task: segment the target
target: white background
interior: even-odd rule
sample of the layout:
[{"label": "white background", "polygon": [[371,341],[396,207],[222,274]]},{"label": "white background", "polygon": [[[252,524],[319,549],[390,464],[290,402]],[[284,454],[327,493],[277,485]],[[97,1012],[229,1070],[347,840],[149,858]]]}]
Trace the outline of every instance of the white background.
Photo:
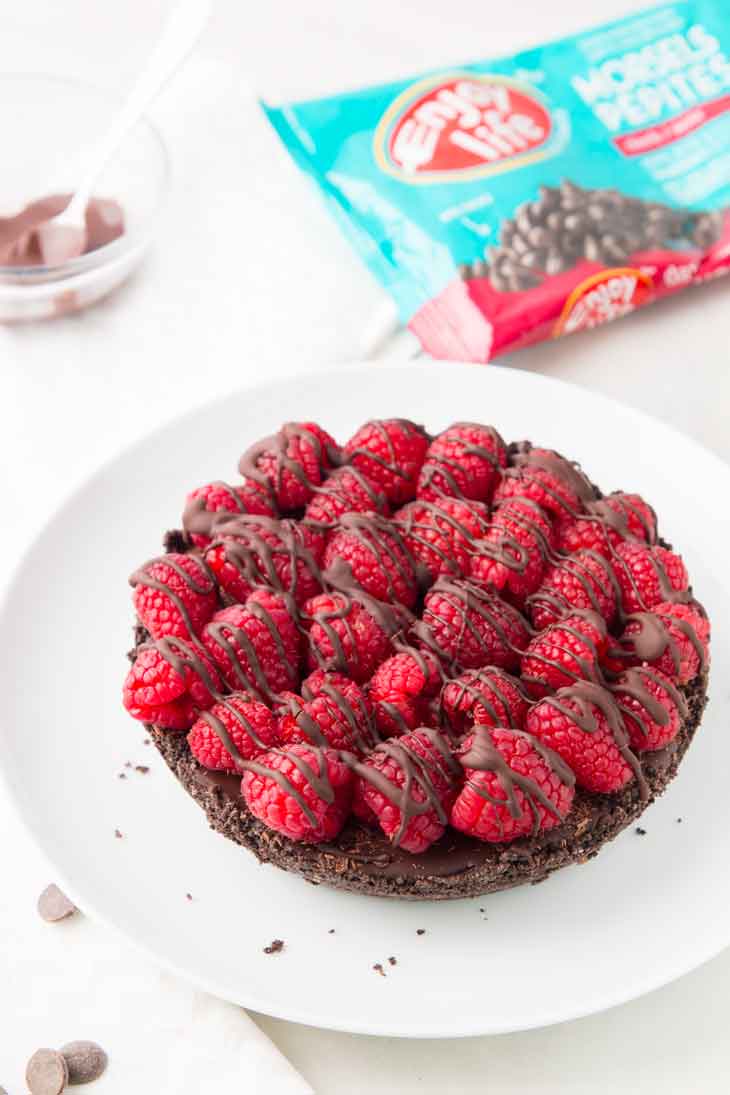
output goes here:
[{"label": "white background", "polygon": [[[270,95],[313,94],[525,46],[638,7],[627,0],[595,0],[589,8],[575,0],[462,0],[457,4],[434,0],[370,0],[366,5],[337,0],[218,1],[216,14],[197,55],[154,112],[172,152],[175,179],[155,250],[132,284],[93,313],[40,327],[0,331],[0,485],[4,504],[0,563],[6,572],[51,508],[104,458],[174,414],[252,380],[356,358],[363,331],[381,297],[258,117],[247,86]],[[321,1095],[384,1093],[505,1093],[726,1092],[730,1083],[730,1051],[726,1022],[730,1001],[730,955],[726,953],[707,967],[650,996],[601,1016],[530,1034],[452,1041],[411,1043],[333,1034],[262,1017],[256,1019]],[[607,329],[500,360],[499,366],[540,370],[608,393],[673,423],[730,459],[727,423],[730,392],[730,284],[718,282]],[[26,0],[19,5],[0,4],[0,69],[82,75],[110,88],[121,88],[138,66],[165,6],[162,0],[127,0],[122,5],[86,0]],[[48,872],[5,811],[1,812],[5,880],[17,880],[0,904],[0,932],[20,933]],[[111,956],[120,943],[95,929],[94,945]],[[33,991],[32,979],[17,977],[12,993],[27,1002]],[[37,1002],[40,1040],[47,1005]],[[71,951],[63,975],[75,977]],[[0,1011],[15,1006],[3,990]]]}]

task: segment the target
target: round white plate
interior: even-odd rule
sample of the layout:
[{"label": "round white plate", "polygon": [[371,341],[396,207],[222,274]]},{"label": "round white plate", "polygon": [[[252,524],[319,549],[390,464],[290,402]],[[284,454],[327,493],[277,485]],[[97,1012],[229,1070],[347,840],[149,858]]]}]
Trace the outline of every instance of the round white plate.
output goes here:
[{"label": "round white plate", "polygon": [[[591,393],[531,374],[497,368],[422,364],[349,368],[246,391],[168,425],[103,468],[57,514],[24,559],[2,609],[0,756],[8,786],[29,828],[59,869],[59,880],[83,908],[120,929],[159,961],[210,992],[272,1015],[334,1029],[394,1036],[453,1036],[509,1031],[571,1019],[628,1000],[687,972],[730,943],[730,824],[728,707],[730,591],[726,579],[730,469],[694,443],[653,420]],[[291,419],[316,419],[343,441],[369,416],[410,416],[436,431],[457,418],[492,422],[509,439],[529,438],[577,458],[604,489],[638,490],[658,508],[662,533],[682,550],[698,593],[713,617],[714,688],[701,730],[669,792],[642,817],[645,837],[630,829],[587,865],[565,869],[543,884],[470,901],[412,904],[340,894],[269,867],[207,828],[203,813],[173,778],[119,702],[132,616],[126,577],[139,562],[157,552],[162,531],[177,524],[186,490],[209,479],[234,477],[239,454],[248,443]],[[276,937],[286,941],[284,953],[266,956],[262,948]],[[125,762],[152,766],[148,775],[124,767]],[[386,978],[372,969],[382,962]]]}]

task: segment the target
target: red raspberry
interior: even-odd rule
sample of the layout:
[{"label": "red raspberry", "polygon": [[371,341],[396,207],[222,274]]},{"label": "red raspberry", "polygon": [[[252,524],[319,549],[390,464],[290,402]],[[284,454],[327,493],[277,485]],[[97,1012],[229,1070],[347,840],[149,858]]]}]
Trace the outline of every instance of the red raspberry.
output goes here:
[{"label": "red raspberry", "polygon": [[290,601],[282,595],[262,589],[256,591],[242,604],[232,605],[217,613],[203,631],[202,641],[231,689],[249,691],[259,699],[268,699],[276,692],[296,689],[299,679],[300,637]]},{"label": "red raspberry", "polygon": [[282,694],[279,703],[279,731],[284,744],[307,743],[349,751],[360,757],[370,751],[379,740],[374,732],[372,707],[359,685],[338,673],[326,674],[320,670],[312,674],[302,685],[302,698],[292,694]]},{"label": "red raspberry", "polygon": [[446,682],[442,688],[440,700],[441,717],[455,735],[460,736],[475,724],[522,729],[528,706],[528,701],[517,679],[495,666],[488,666],[481,669],[468,670],[456,678]]},{"label": "red raspberry", "polygon": [[376,725],[383,736],[402,734],[419,726],[428,724],[428,712],[427,701],[438,693],[441,683],[441,671],[433,655],[413,650],[399,652],[384,661],[374,673],[369,686],[369,697],[374,706]]},{"label": "red raspberry", "polygon": [[466,773],[466,780],[451,810],[450,823],[454,828],[483,841],[502,843],[528,835],[535,836],[562,823],[572,807],[575,780],[572,772],[555,752],[547,748],[529,734],[519,730],[478,726],[462,745],[457,754]]},{"label": "red raspberry", "polygon": [[229,514],[254,514],[275,517],[273,502],[266,489],[252,480],[248,480],[243,483],[233,486],[217,481],[195,489],[188,495],[182,521],[183,527],[195,547],[203,548],[207,546],[216,532],[218,525]]},{"label": "red raspberry", "polygon": [[650,613],[637,613],[629,616],[617,650],[609,651],[613,667],[619,670],[623,666],[645,663],[679,684],[690,683],[709,662],[710,623],[696,602],[685,604],[665,602],[655,605]]},{"label": "red raspberry", "polygon": [[357,469],[350,467],[341,467],[334,471],[317,491],[305,510],[305,520],[316,527],[327,529],[335,528],[343,514],[357,512],[376,512],[387,517],[390,510],[386,498],[369,478]]},{"label": "red raspberry", "polygon": [[294,841],[309,843],[327,842],[335,838],[343,827],[350,810],[353,780],[351,771],[335,750],[295,743],[282,749],[273,749],[246,763],[246,771],[242,781],[242,794],[251,813],[269,828]]},{"label": "red raspberry", "polygon": [[656,516],[653,510],[639,495],[616,492],[597,501],[587,503],[585,515],[559,523],[557,530],[557,542],[559,550],[569,555],[581,549],[592,550],[608,558],[612,556],[612,549],[630,536],[652,545],[656,539]]},{"label": "red raspberry", "polygon": [[687,591],[689,581],[687,572],[681,557],[660,546],[650,546],[630,541],[618,544],[613,557],[613,568],[620,586],[623,610],[627,613],[646,611],[658,604],[671,598],[673,591]]},{"label": "red raspberry", "polygon": [[307,663],[311,670],[317,668],[344,673],[360,684],[371,678],[376,667],[392,652],[391,637],[403,628],[405,621],[398,613],[395,606],[388,606],[355,591],[335,592],[318,595],[304,604],[302,622],[308,633]]},{"label": "red raspberry", "polygon": [[287,423],[274,435],[257,442],[244,453],[239,463],[240,473],[270,488],[281,511],[290,512],[295,511],[305,506],[322,482],[324,474],[339,459],[339,451],[333,439],[315,423]]},{"label": "red raspberry", "polygon": [[610,693],[599,685],[582,681],[570,687],[560,689],[555,696],[547,697],[530,709],[526,721],[526,729],[547,746],[557,752],[575,773],[577,784],[587,790],[599,793],[611,793],[619,790],[632,780],[636,773],[637,762],[628,748],[628,738],[619,709]]},{"label": "red raspberry", "polygon": [[220,680],[216,669],[205,651],[200,646],[178,638],[166,637],[139,647],[136,658],[126,677],[123,689],[123,704],[132,717],[164,729],[185,730],[191,726],[201,711],[210,707],[220,686]]},{"label": "red raspberry", "polygon": [[358,817],[375,817],[382,830],[393,844],[415,854],[422,853],[443,834],[461,773],[460,767],[451,755],[447,740],[437,730],[421,728],[414,732],[382,743],[354,768],[356,773],[353,808]]},{"label": "red raspberry", "polygon": [[548,568],[539,589],[528,598],[529,615],[535,628],[542,630],[573,609],[590,609],[601,615],[608,625],[612,623],[617,612],[618,590],[616,579],[609,562],[602,556],[591,551],[579,550],[556,565]]},{"label": "red raspberry", "polygon": [[516,496],[527,497],[539,505],[550,514],[562,519],[581,513],[588,502],[594,499],[594,490],[579,468],[552,450],[531,447],[527,441],[518,445],[495,493],[495,502]]},{"label": "red raspberry", "polygon": [[633,749],[638,752],[661,749],[674,739],[679,731],[682,719],[687,715],[687,707],[685,699],[668,678],[658,671],[643,667],[628,669],[616,680],[611,690],[618,705]]},{"label": "red raspberry", "polygon": [[338,529],[331,534],[324,553],[324,566],[329,567],[339,560],[339,565],[346,563],[349,567],[354,581],[371,596],[389,603],[396,601],[410,608],[415,604],[418,592],[414,562],[410,557],[397,527],[386,519],[374,514],[353,514],[345,514],[340,520]]},{"label": "red raspberry", "polygon": [[373,420],[364,424],[344,446],[344,452],[349,456],[351,464],[366,474],[371,481],[379,488],[390,502],[397,504],[407,501],[415,496],[417,479],[429,444],[428,436],[422,427],[403,419]]},{"label": "red raspberry", "polygon": [[130,577],[130,584],[134,587],[133,600],[140,621],[154,639],[167,635],[188,638],[197,635],[216,611],[218,600],[215,580],[203,563],[195,556],[176,553],[172,553],[149,561]]},{"label": "red raspberry", "polygon": [[445,496],[489,502],[499,478],[499,469],[505,467],[507,460],[505,443],[493,427],[473,423],[459,422],[450,426],[433,440],[427,450],[426,457],[419,476],[417,494],[419,498],[429,501],[438,501]]},{"label": "red raspberry", "polygon": [[220,535],[205,552],[205,560],[221,587],[234,600],[243,601],[260,585],[291,595],[298,606],[322,590],[318,574],[323,545],[320,537],[306,524],[287,519],[281,520],[253,517],[241,517],[226,525]]},{"label": "red raspberry", "polygon": [[470,574],[472,579],[486,587],[491,586],[521,607],[527,596],[537,590],[544,574],[546,558],[552,547],[553,533],[550,521],[538,505],[527,499],[515,498],[501,504],[494,510],[489,528],[485,536],[476,544],[470,562]]},{"label": "red raspberry", "polygon": [[205,767],[212,770],[221,770],[235,773],[242,769],[241,763],[278,744],[277,726],[272,712],[248,693],[234,692],[216,702],[213,707],[199,716],[189,732],[187,738],[193,756]]},{"label": "red raspberry", "polygon": [[473,549],[473,540],[481,538],[487,531],[489,515],[488,509],[483,503],[444,497],[437,503],[419,499],[401,508],[393,517],[400,527],[407,548],[412,556],[426,571],[431,583],[441,574],[454,577],[461,577],[468,573],[470,553]]},{"label": "red raspberry", "polygon": [[595,613],[583,609],[569,614],[534,637],[522,655],[520,672],[523,682],[531,695],[538,697],[578,680],[600,681],[599,660],[607,649],[607,634],[605,621]]},{"label": "red raspberry", "polygon": [[422,620],[415,625],[414,630],[422,646],[429,649],[445,664],[457,672],[463,669],[494,665],[508,669],[517,665],[520,651],[524,650],[529,641],[528,624],[516,609],[474,583],[443,578],[438,579],[425,598]]}]

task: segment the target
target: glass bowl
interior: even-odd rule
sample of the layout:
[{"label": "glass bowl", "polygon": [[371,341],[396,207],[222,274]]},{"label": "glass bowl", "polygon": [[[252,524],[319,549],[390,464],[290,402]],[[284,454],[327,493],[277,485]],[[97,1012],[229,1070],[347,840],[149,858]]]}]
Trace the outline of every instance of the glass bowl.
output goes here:
[{"label": "glass bowl", "polygon": [[[144,118],[128,133],[93,187],[94,196],[116,199],[124,211],[125,231],[121,237],[91,252],[57,266],[0,266],[0,322],[9,323],[47,318],[83,309],[111,293],[136,268],[152,239],[169,186],[169,158],[164,142],[155,127]],[[0,215],[12,215],[32,200],[54,193],[71,193],[83,173],[85,155],[104,132],[120,102],[114,95],[80,82],[52,76],[0,74],[0,128],[6,148],[0,182]]]}]

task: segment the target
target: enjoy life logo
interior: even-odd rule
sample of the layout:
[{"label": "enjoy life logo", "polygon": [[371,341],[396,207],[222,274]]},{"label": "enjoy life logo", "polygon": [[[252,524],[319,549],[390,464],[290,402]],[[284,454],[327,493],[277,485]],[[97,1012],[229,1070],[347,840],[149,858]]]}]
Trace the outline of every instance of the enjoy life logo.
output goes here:
[{"label": "enjoy life logo", "polygon": [[549,155],[547,147],[553,128],[550,114],[536,89],[505,77],[487,74],[456,74],[432,78],[412,86],[397,98],[380,121],[374,137],[375,158],[383,170],[407,182],[461,181],[513,169]]}]

